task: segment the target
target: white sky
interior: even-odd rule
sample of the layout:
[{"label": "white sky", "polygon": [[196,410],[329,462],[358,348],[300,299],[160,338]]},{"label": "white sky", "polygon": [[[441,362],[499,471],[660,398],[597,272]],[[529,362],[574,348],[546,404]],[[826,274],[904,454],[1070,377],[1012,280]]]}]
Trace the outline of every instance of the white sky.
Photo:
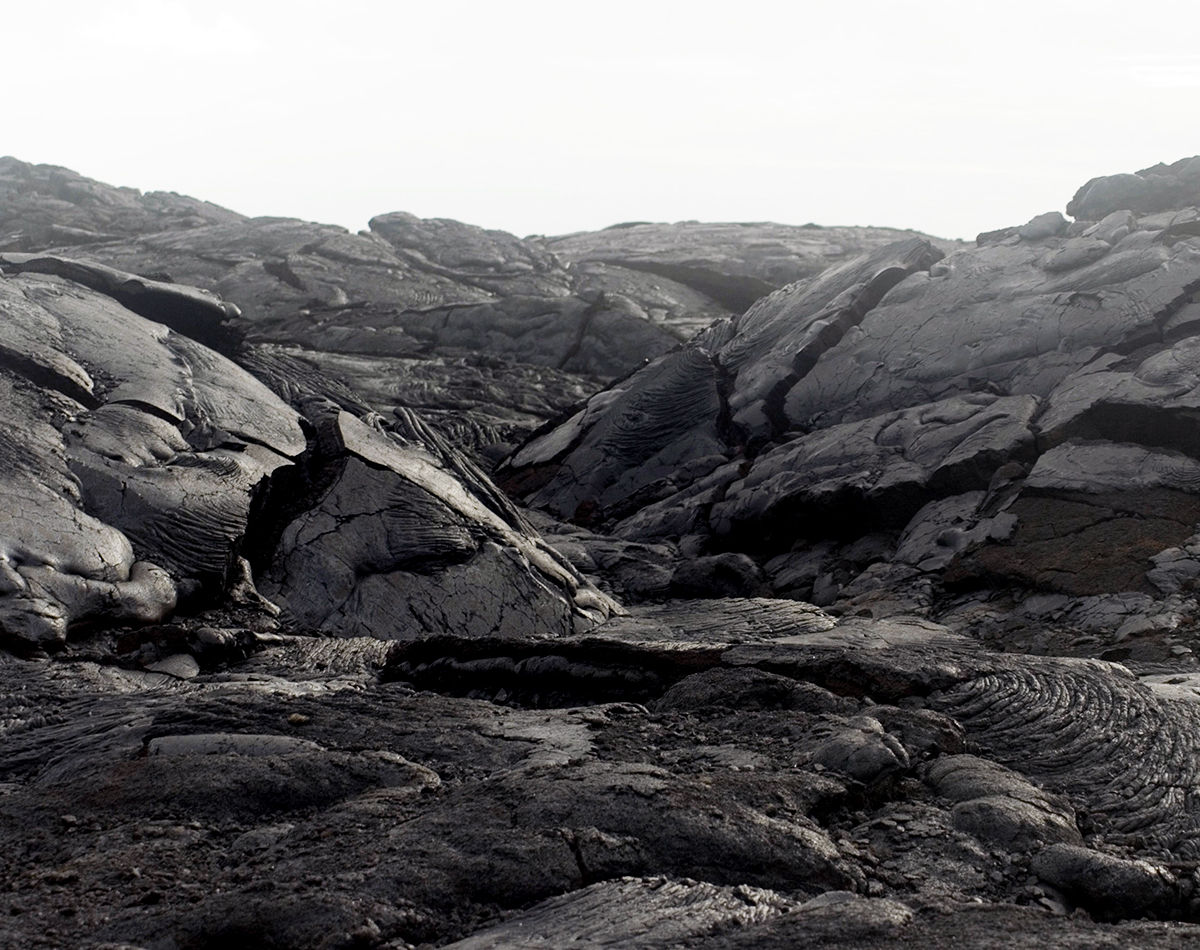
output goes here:
[{"label": "white sky", "polygon": [[518,0],[55,0],[0,0],[4,105],[0,118],[0,154],[65,166],[111,184],[184,192],[246,213],[290,216],[363,228],[372,215],[399,209],[527,234],[589,230],[626,220],[763,220],[910,227],[948,237],[967,237],[1063,206],[1084,180],[1200,153],[1200,2],[1089,0],[763,2]]}]

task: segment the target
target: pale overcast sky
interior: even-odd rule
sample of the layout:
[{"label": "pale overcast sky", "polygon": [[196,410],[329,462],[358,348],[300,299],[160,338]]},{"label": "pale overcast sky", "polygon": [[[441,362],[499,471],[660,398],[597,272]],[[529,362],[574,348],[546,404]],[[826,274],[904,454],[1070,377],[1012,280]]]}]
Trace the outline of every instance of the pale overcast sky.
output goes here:
[{"label": "pale overcast sky", "polygon": [[85,0],[0,0],[5,106],[0,125],[0,154],[65,166],[111,184],[184,192],[248,214],[293,216],[361,229],[373,214],[396,210],[452,218],[523,234],[589,230],[626,220],[724,220],[896,226],[964,238],[1063,206],[1084,180],[1200,153],[1200,3],[1051,0],[994,2],[793,2],[445,0]]}]

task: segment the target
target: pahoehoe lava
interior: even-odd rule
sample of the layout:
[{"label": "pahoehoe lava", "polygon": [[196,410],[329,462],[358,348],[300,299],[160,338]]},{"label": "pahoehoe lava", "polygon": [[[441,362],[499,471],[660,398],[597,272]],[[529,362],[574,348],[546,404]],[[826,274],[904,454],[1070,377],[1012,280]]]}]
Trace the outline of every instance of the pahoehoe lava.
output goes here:
[{"label": "pahoehoe lava", "polygon": [[882,228],[639,222],[569,236],[528,238],[398,211],[374,217],[364,233],[284,218],[251,218],[192,198],[108,187],[65,169],[2,158],[0,174],[0,945],[142,950],[589,947],[726,950],[737,947],[1188,946],[1200,938],[1200,448],[1200,157],[1087,182],[1066,207],[964,243]]}]

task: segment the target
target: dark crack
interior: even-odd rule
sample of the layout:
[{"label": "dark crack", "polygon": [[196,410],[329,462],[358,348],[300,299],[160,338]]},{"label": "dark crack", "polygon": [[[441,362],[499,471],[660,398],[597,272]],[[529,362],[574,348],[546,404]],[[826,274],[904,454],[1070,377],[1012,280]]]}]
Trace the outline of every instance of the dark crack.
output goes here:
[{"label": "dark crack", "polygon": [[596,299],[589,304],[580,316],[580,321],[573,341],[555,367],[560,370],[565,370],[568,363],[578,355],[593,318],[599,313],[607,309],[607,301],[605,293],[601,292]]}]

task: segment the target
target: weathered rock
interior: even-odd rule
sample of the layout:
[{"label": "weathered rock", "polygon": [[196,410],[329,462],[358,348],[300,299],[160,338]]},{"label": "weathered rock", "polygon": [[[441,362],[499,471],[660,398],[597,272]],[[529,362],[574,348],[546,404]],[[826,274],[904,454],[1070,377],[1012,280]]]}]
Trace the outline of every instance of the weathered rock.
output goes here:
[{"label": "weathered rock", "polygon": [[766,440],[779,435],[808,417],[790,412],[783,402],[794,386],[815,368],[825,353],[834,348],[878,306],[891,290],[911,275],[928,270],[944,256],[927,242],[914,238],[883,247],[760,300],[718,337],[716,333],[705,335],[704,342],[715,350],[717,362],[732,379],[728,401],[733,420],[751,440]]},{"label": "weathered rock", "polygon": [[[28,433],[29,447],[48,443],[51,463],[28,471],[63,499],[45,527],[60,535],[55,517],[83,525],[81,508],[111,527],[116,551],[93,566],[58,555],[61,570],[41,567],[50,551],[40,555],[32,586],[13,571],[5,624],[10,636],[35,648],[61,644],[68,624],[100,609],[116,618],[158,620],[175,605],[175,587],[158,567],[133,565],[134,555],[164,566],[182,583],[202,584],[210,594],[224,590],[244,544],[264,566],[278,562],[278,575],[266,588],[284,600],[293,622],[350,635],[367,632],[393,638],[404,630],[439,631],[472,615],[490,596],[496,599],[478,617],[479,630],[563,632],[605,618],[614,606],[546,548],[482,473],[402,410],[393,428],[412,439],[411,450],[347,416],[325,427],[325,459],[310,453],[295,413],[245,371],[191,339],[134,315],[107,294],[156,301],[147,311],[176,319],[192,310],[214,323],[229,314],[220,301],[192,289],[124,278],[114,270],[64,259],[5,256],[6,264],[26,273],[3,280],[13,365],[92,407],[67,409],[71,420]],[[286,477],[288,487],[315,480],[307,495],[288,496],[292,488],[276,487],[267,506],[276,522],[290,509],[317,533],[294,557],[288,535],[279,556],[269,550],[271,531],[247,540],[252,511],[266,483],[307,451],[305,464]],[[371,583],[402,598],[411,621],[397,622],[392,604],[361,590],[379,613],[347,619],[346,596]],[[35,541],[33,522],[14,523],[13,552],[62,540]],[[364,516],[390,509],[393,526],[367,526]],[[100,287],[106,294],[39,273],[48,271]],[[322,497],[336,511],[298,510],[306,499],[320,505]],[[87,371],[70,353],[87,351]],[[460,585],[458,596],[446,597],[452,583]],[[419,609],[421,589],[431,601]],[[204,336],[204,325],[184,325]],[[336,563],[350,573],[329,572]]]},{"label": "weathered rock", "polygon": [[565,296],[570,292],[570,283],[565,271],[553,256],[542,251],[531,242],[522,240],[502,231],[488,230],[446,219],[421,219],[404,211],[372,217],[369,225],[372,231],[381,236],[403,256],[425,270],[440,270],[457,282],[477,285],[489,291],[510,295]]},{"label": "weathered rock", "polygon": [[89,261],[54,255],[5,253],[0,256],[0,267],[11,273],[47,274],[59,277],[87,287],[115,300],[127,309],[158,323],[166,325],[187,337],[225,352],[233,352],[240,338],[239,328],[230,323],[241,316],[240,310],[214,294],[192,287],[142,276]]},{"label": "weathered rock", "polygon": [[956,556],[991,540],[1002,541],[1010,537],[1017,523],[1016,516],[1004,510],[988,518],[980,510],[988,498],[988,492],[974,491],[930,502],[913,516],[899,539],[895,556],[897,561],[918,566],[924,570],[935,570],[946,567]]},{"label": "weathered rock", "polygon": [[876,704],[868,709],[869,717],[878,721],[888,733],[898,740],[914,764],[934,756],[951,756],[962,752],[966,743],[965,731],[957,722],[948,716],[923,708],[900,707]]},{"label": "weathered rock", "polygon": [[[0,292],[0,492],[6,494],[0,616],[8,647],[60,651],[37,663],[0,652],[0,943],[22,950],[44,945],[369,947],[578,944],[658,947],[925,946],[1184,946],[1195,927],[1131,922],[1100,930],[1074,904],[1102,917],[1197,915],[1189,869],[1200,842],[1195,745],[1199,733],[1196,413],[1200,211],[1184,206],[1148,213],[1129,201],[1071,224],[1051,213],[940,260],[927,243],[905,240],[774,294],[590,397],[599,382],[541,365],[608,368],[729,310],[733,296],[804,257],[799,248],[716,247],[764,226],[629,228],[563,240],[584,256],[555,258],[554,243],[396,214],[379,219],[390,240],[291,221],[213,217],[141,227],[156,212],[138,195],[68,187],[52,201],[20,167],[0,183],[0,204],[47,224],[56,200],[113,227],[59,238],[88,242],[88,253],[3,253]],[[503,466],[506,485],[557,515],[525,515],[482,471],[530,430],[553,418]],[[247,312],[166,279],[172,270],[243,295]],[[1147,194],[1182,199],[1183,166],[1140,176]],[[791,599],[699,596],[769,590]]]},{"label": "weathered rock", "polygon": [[552,522],[554,527],[549,530],[539,524],[546,542],[565,558],[579,571],[601,587],[614,593],[622,602],[630,604],[668,597],[673,575],[680,562],[680,555],[675,547],[667,543],[643,544],[597,535],[585,530]]},{"label": "weathered rock", "polygon": [[155,192],[143,194],[133,188],[116,188],[88,179],[68,169],[50,165],[32,165],[8,156],[0,159],[0,250],[24,252],[56,246],[92,244],[119,236],[197,227],[243,220],[243,216],[213,204],[173,193]]},{"label": "weathered rock", "polygon": [[[69,624],[95,614],[146,622],[160,619],[176,605],[175,585],[157,563],[180,579],[222,584],[248,527],[251,496],[257,485],[303,449],[305,442],[294,413],[247,373],[193,341],[130,312],[108,296],[70,282],[30,274],[0,279],[0,307],[4,308],[9,359],[5,408],[15,414],[7,428],[10,503],[5,628],[9,636],[36,648],[62,645]],[[48,387],[47,397],[20,398],[14,388],[32,384]],[[183,311],[196,297],[180,291]]]},{"label": "weathered rock", "polygon": [[885,898],[874,899],[851,894],[836,894],[831,892],[806,902],[797,909],[754,927],[714,934],[698,945],[708,947],[770,947],[840,945],[849,947],[888,946],[909,936],[910,926],[914,919],[913,911],[902,901]]},{"label": "weathered rock", "polygon": [[972,755],[939,756],[929,767],[927,779],[938,794],[956,803],[953,810],[954,824],[956,828],[1013,851],[1028,851],[1040,842],[1082,842],[1074,811],[1068,803],[1037,788],[1019,773]]},{"label": "weathered rock", "polygon": [[678,337],[681,342],[686,341],[718,320],[733,316],[733,311],[700,290],[658,274],[600,261],[583,260],[570,262],[569,269],[575,291],[583,299],[592,300],[603,294],[610,298],[623,298],[636,306],[651,323]]},{"label": "weathered rock", "polygon": [[[678,282],[706,295],[733,313],[742,312],[761,296],[874,248],[911,237],[914,232],[891,229],[778,225],[771,223],[714,224],[691,222],[668,224],[633,222],[594,232],[536,239],[561,259],[580,266],[601,262]],[[934,240],[946,253],[961,246],[961,242]]]},{"label": "weathered rock", "polygon": [[[853,885],[853,876],[830,839],[808,822],[773,819],[742,803],[718,783],[707,784],[675,776],[657,767],[633,764],[618,765],[581,762],[531,774],[516,770],[491,780],[485,800],[468,787],[455,793],[426,828],[407,826],[400,832],[398,843],[442,840],[466,857],[485,857],[489,839],[514,837],[512,829],[529,836],[547,828],[569,829],[576,836],[594,829],[610,839],[590,869],[584,860],[583,875],[609,876],[668,873],[724,884],[736,880],[764,887],[844,887]],[[504,881],[479,881],[479,889],[501,891]]]},{"label": "weathered rock", "polygon": [[1067,229],[1068,223],[1061,213],[1054,211],[1036,216],[1016,231],[1022,241],[1034,241],[1057,236]]},{"label": "weathered rock", "polygon": [[685,561],[677,567],[671,576],[671,592],[678,597],[747,597],[769,593],[765,589],[763,572],[751,558],[742,554],[726,553]]},{"label": "weathered rock", "polygon": [[[1194,411],[1200,404],[1200,341],[1190,335],[1130,366],[1115,354],[1067,378],[1052,393],[1039,424],[1048,442],[1057,443],[1072,437],[1137,442],[1144,444],[1187,450],[1194,439]],[[1186,307],[1174,316],[1178,320],[1190,308]]]},{"label": "weathered rock", "polygon": [[[797,376],[805,371],[907,273],[936,259],[938,253],[926,243],[915,240],[888,247],[764,300],[732,324],[716,325],[679,352],[658,360],[628,380],[593,397],[585,408],[555,430],[533,439],[500,468],[501,476],[520,494],[539,488],[530,501],[569,518],[584,501],[603,510],[622,502],[633,511],[660,498],[645,495],[650,486],[705,457],[729,454],[750,436],[761,439],[780,434],[777,400]],[[682,486],[675,479],[663,489],[669,495]]]},{"label": "weathered rock", "polygon": [[[862,521],[908,518],[929,501],[989,485],[993,474],[1011,460],[1030,462],[1037,453],[1032,434],[1040,428],[1049,444],[1074,435],[1111,438],[1118,431],[1174,447],[1190,437],[1190,327],[1196,322],[1191,297],[1200,283],[1200,254],[1186,235],[1167,243],[1160,240],[1167,223],[1121,211],[1070,237],[1061,237],[1061,217],[1030,228],[1027,237],[958,253],[941,263],[923,257],[918,241],[894,246],[765,298],[735,321],[706,330],[689,347],[592,399],[589,408],[532,440],[500,467],[503,484],[532,504],[587,523],[617,522],[616,530],[631,540],[727,534],[741,521],[749,534],[767,520],[783,545],[839,527],[849,535],[866,527],[846,520],[851,495],[868,498]],[[890,412],[934,413],[951,398],[991,398],[1028,398],[1019,450],[1008,444],[977,455],[970,476],[958,471],[933,481],[885,455],[891,446],[873,437]],[[1008,532],[1012,520],[992,521],[1003,505],[994,496],[963,531],[977,531],[957,551]],[[766,519],[748,510],[747,484],[774,476],[772,463],[781,469],[771,492],[759,489],[753,508],[794,505],[804,516]],[[811,496],[820,468],[808,459],[841,456],[856,487],[830,479],[827,495]],[[918,425],[921,446],[934,445],[938,431],[959,421],[926,415]],[[858,459],[841,424],[863,424],[870,454]],[[712,454],[732,461],[697,479],[686,467]],[[642,405],[687,406],[669,429]],[[1115,353],[1151,347],[1134,376]],[[869,503],[876,482],[912,500]],[[756,457],[748,477],[732,463],[745,451]],[[1170,353],[1155,353],[1164,338],[1181,340]],[[609,426],[623,429],[619,447],[608,444]],[[821,582],[823,603],[838,596],[830,582]],[[1035,416],[1048,396],[1045,424]],[[700,354],[713,364],[711,383]]]},{"label": "weathered rock", "polygon": [[[1191,751],[1196,710],[1193,704],[1164,701],[1122,667],[1090,661],[1056,660],[1031,668],[992,673],[952,689],[936,707],[961,722],[974,741],[994,758],[1085,803],[1092,822],[1112,840],[1135,835],[1162,842],[1182,855],[1196,853],[1196,803],[1189,790],[1195,765]],[[1103,716],[1081,715],[1080,710],[1104,710]]]},{"label": "weathered rock", "polygon": [[1014,946],[1030,950],[1044,945],[1076,950],[1117,950],[1129,941],[1154,950],[1177,950],[1197,931],[1194,924],[1129,922],[1117,928],[1077,915],[1068,918],[1047,913],[1046,905],[1021,906],[1011,903],[943,904],[935,914],[914,913],[900,899],[882,898],[844,902],[823,908],[818,912],[784,914],[756,927],[721,932],[693,945],[708,950],[733,950],[747,947],[756,950],[786,950],[799,946],[843,947],[858,950],[881,950],[915,944],[935,950],[953,950],[966,944],[977,950],[1005,950]]},{"label": "weathered rock", "polygon": [[681,882],[660,878],[624,878],[597,884],[544,902],[511,921],[450,945],[455,950],[511,950],[533,946],[571,943],[580,948],[624,948],[628,950],[667,950],[690,938],[702,938],[712,932],[735,926],[750,927],[796,909],[798,903],[772,891],[740,885],[736,889],[699,882]]},{"label": "weathered rock", "polygon": [[[292,500],[293,518],[281,524],[282,534],[262,583],[263,593],[283,607],[288,617],[305,628],[338,635],[402,639],[453,631],[505,637],[560,636],[601,621],[617,609],[614,603],[582,580],[566,562],[542,542],[494,489],[489,498],[487,478],[425,430],[410,431],[408,440],[393,438],[338,409],[329,409],[314,417],[321,445],[320,469],[312,478],[311,496]],[[472,476],[474,492],[462,483],[463,474]]]},{"label": "weathered rock", "polygon": [[1067,214],[1080,219],[1096,221],[1112,212],[1126,209],[1139,214],[1159,212],[1172,208],[1200,205],[1200,159],[1194,157],[1182,159],[1170,165],[1161,164],[1142,170],[1135,174],[1120,174],[1092,179],[1080,188],[1066,208]]},{"label": "weathered rock", "polygon": [[[373,410],[388,419],[414,409],[456,447],[488,469],[542,425],[583,401],[600,381],[485,354],[470,354],[457,358],[411,358],[331,352],[270,344],[243,345],[237,360],[288,403],[299,406],[316,396],[358,416]],[[343,382],[345,378],[354,380],[353,390]]]},{"label": "weathered rock", "polygon": [[837,543],[831,540],[820,542],[806,550],[790,552],[778,555],[766,562],[764,569],[768,576],[775,596],[804,600],[811,598],[815,581],[826,574],[838,548]]},{"label": "weathered rock", "polygon": [[962,488],[985,487],[995,470],[1007,462],[1032,457],[1034,442],[1031,424],[1038,406],[1033,398],[979,395],[951,400],[818,431],[785,444],[756,458],[745,478],[728,486],[723,500],[714,504],[709,519],[716,535],[754,535],[764,547],[817,533],[852,535],[870,527],[897,528],[933,496]]},{"label": "weathered rock", "polygon": [[797,708],[812,712],[846,712],[855,710],[857,706],[818,687],[783,676],[752,668],[736,669],[714,668],[684,678],[669,688],[654,707],[660,710],[706,710],[720,705],[735,709],[762,709]]},{"label": "weathered rock", "polygon": [[318,349],[411,357],[479,351],[512,356],[520,361],[613,377],[663,353],[724,312],[706,311],[704,319],[687,311],[691,298],[667,312],[655,307],[652,291],[643,306],[640,295],[622,296],[620,286],[577,281],[551,253],[514,236],[441,219],[422,220],[400,212],[372,219],[372,232],[350,234],[341,228],[281,218],[250,218],[178,195],[141,195],[131,189],[115,189],[63,169],[5,160],[0,172],[0,250],[27,252],[50,247],[86,247],[87,258],[133,274],[148,274],[213,290],[241,309],[240,319],[227,332],[250,332],[278,343],[310,345]]},{"label": "weathered rock", "polygon": [[1185,542],[1200,519],[1200,506],[1194,494],[1200,481],[1200,463],[1182,453],[1149,449],[1139,445],[1070,441],[1041,455],[1007,514],[1015,519],[1015,529],[1008,539],[994,541],[965,556],[950,569],[946,578],[957,582],[992,574],[1046,589],[1076,595],[1153,590],[1146,575],[1155,565],[1150,559],[1164,550]]},{"label": "weathered rock", "polygon": [[1103,920],[1117,920],[1141,915],[1150,910],[1168,908],[1175,903],[1178,883],[1168,869],[1140,860],[1124,859],[1076,845],[1056,844],[1042,850],[1033,857],[1030,864],[1031,870],[1041,879],[1059,889]]},{"label": "weathered rock", "polygon": [[386,314],[389,310],[482,302],[493,298],[494,294],[415,267],[400,259],[390,245],[381,238],[349,234],[343,228],[280,218],[257,218],[210,225],[185,231],[148,232],[122,242],[88,245],[87,256],[119,269],[135,272],[153,270],[177,281],[206,288],[235,303],[251,326],[266,325],[276,337],[317,322],[333,323],[345,307],[360,308],[368,304]]},{"label": "weathered rock", "polygon": [[1046,256],[1040,263],[1041,268],[1050,273],[1057,273],[1074,270],[1100,260],[1112,250],[1112,245],[1101,239],[1080,237],[1068,240],[1064,245]]},{"label": "weathered rock", "polygon": [[1047,253],[1044,244],[1004,244],[958,253],[934,266],[931,276],[914,275],[864,318],[852,340],[836,348],[790,390],[783,404],[787,419],[825,426],[974,390],[1046,396],[1071,373],[1088,364],[1106,348],[1134,348],[1145,340],[1160,338],[1160,328],[1190,297],[1200,276],[1200,252],[1186,240],[1168,247],[1147,242],[1154,232],[1138,231],[1122,240],[1095,263],[1053,276],[1038,266]]},{"label": "weathered rock", "polygon": [[1184,590],[1193,590],[1200,579],[1200,536],[1192,535],[1178,546],[1169,547],[1151,557],[1154,567],[1146,573],[1147,580],[1161,592],[1169,595]]},{"label": "weathered rock", "polygon": [[[406,311],[388,318],[385,326],[399,333],[399,345],[391,344],[395,356],[442,355],[459,356],[478,351],[569,372],[582,373],[611,380],[677,347],[680,338],[650,321],[642,310],[620,297],[601,294],[589,301],[576,296],[560,297],[509,296],[494,301]],[[349,312],[338,321],[347,327],[365,326],[367,332],[357,338],[350,337],[341,346],[353,352],[377,352],[381,333],[369,331],[381,329],[377,315]],[[310,345],[326,346],[324,335],[307,332]]]},{"label": "weathered rock", "polygon": [[[568,420],[546,434],[534,437],[496,470],[504,486],[533,498],[535,504],[561,517],[586,520],[638,493],[653,493],[655,484],[692,459],[726,452],[718,420],[721,403],[718,371],[702,348],[693,346],[656,361],[634,377],[598,394]],[[662,490],[671,495],[675,486],[668,485]],[[647,501],[659,500],[651,494]]]},{"label": "weathered rock", "polygon": [[886,732],[878,720],[865,715],[850,719],[843,726],[833,727],[831,736],[815,748],[811,754],[811,762],[844,774],[858,781],[869,784],[879,782],[895,773],[908,769],[911,764],[907,752],[897,739]]}]

